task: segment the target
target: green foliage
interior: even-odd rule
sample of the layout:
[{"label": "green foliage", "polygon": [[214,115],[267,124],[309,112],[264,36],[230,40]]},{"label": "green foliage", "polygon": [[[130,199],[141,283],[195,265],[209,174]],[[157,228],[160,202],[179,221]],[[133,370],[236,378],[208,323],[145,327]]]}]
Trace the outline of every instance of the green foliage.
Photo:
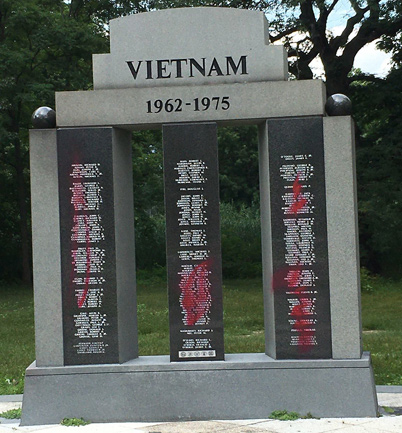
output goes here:
[{"label": "green foliage", "polygon": [[385,274],[396,277],[400,277],[400,259],[402,252],[402,232],[400,228],[402,209],[402,172],[400,168],[402,163],[402,68],[392,70],[386,80],[379,80],[375,82],[366,82],[352,87],[352,96],[356,121],[361,134],[357,149],[357,163],[361,259],[363,265],[373,272]]},{"label": "green foliage", "polygon": [[238,206],[243,205],[249,206],[259,202],[259,179],[257,130],[257,126],[245,126],[247,127],[225,128],[219,128],[218,133],[220,195],[222,202],[234,203]]},{"label": "green foliage", "polygon": [[222,264],[223,272],[226,277],[235,278],[256,277],[260,276],[262,272],[261,255],[261,230],[259,208],[248,208],[242,205],[238,210],[233,204],[225,203],[221,203],[221,230],[222,252]]},{"label": "green foliage", "polygon": [[84,426],[90,424],[90,422],[86,421],[82,418],[64,418],[61,422],[60,424],[64,426]]},{"label": "green foliage", "polygon": [[303,416],[296,412],[289,412],[286,410],[276,410],[271,413],[269,417],[271,419],[279,420],[284,421],[291,421],[299,419],[319,419],[315,417],[309,412]]},{"label": "green foliage", "polygon": [[374,287],[376,282],[376,276],[370,273],[367,269],[363,267],[360,271],[361,285],[361,290],[362,292],[371,293],[374,291]]},{"label": "green foliage", "polygon": [[[218,131],[220,166],[220,193],[222,202],[221,211],[222,230],[223,268],[226,274],[235,277],[257,276],[261,273],[260,230],[258,203],[259,199],[258,178],[257,128],[251,127],[221,128]],[[141,269],[151,269],[155,267],[165,266],[165,226],[163,193],[163,170],[162,139],[160,131],[136,131],[133,136],[133,171],[137,266]]]},{"label": "green foliage", "polygon": [[133,135],[133,173],[134,195],[135,228],[136,244],[136,256],[137,266],[141,269],[151,269],[156,266],[165,266],[165,227],[163,193],[163,159],[161,137],[161,131],[136,131]]},{"label": "green foliage", "polygon": [[21,408],[17,408],[19,409],[12,409],[2,413],[0,413],[0,418],[11,419],[21,419]]},{"label": "green foliage", "polygon": [[384,406],[382,406],[382,407],[385,413],[386,412],[388,414],[393,414],[395,413],[395,409],[390,407]]},{"label": "green foliage", "polygon": [[[221,202],[221,230],[222,252],[222,265],[224,276],[234,278],[259,277],[262,271],[261,258],[261,235],[259,209],[255,207],[249,208],[243,205],[237,208],[232,204]],[[165,243],[165,218],[160,214],[144,213],[138,212],[136,216],[136,245],[137,265],[139,269],[157,269],[166,266]]]},{"label": "green foliage", "polygon": [[21,238],[19,228],[19,216],[17,203],[18,199],[15,186],[14,174],[10,168],[2,165],[0,160],[0,175],[0,245],[7,245],[7,248],[0,248],[0,282],[2,279],[11,282],[17,280],[21,275]]},{"label": "green foliage", "polygon": [[301,418],[300,414],[296,412],[289,412],[286,410],[275,410],[270,414],[269,418],[277,420],[286,421],[296,420]]},{"label": "green foliage", "polygon": [[54,91],[62,90],[88,89],[91,85],[91,57],[93,52],[103,52],[107,50],[107,42],[103,25],[84,15],[71,15],[70,6],[61,0],[3,0],[0,4],[0,180],[3,181],[0,196],[0,240],[9,245],[9,254],[1,253],[0,258],[2,264],[0,278],[22,277],[27,284],[30,280],[30,245],[28,137],[31,115],[36,108],[43,105],[54,106]]},{"label": "green foliage", "polygon": [[149,3],[149,8],[156,9],[178,8],[183,7],[195,7],[199,6],[220,7],[227,7],[249,9],[255,9],[262,10],[269,6],[270,1],[240,0],[151,0],[145,3]]}]

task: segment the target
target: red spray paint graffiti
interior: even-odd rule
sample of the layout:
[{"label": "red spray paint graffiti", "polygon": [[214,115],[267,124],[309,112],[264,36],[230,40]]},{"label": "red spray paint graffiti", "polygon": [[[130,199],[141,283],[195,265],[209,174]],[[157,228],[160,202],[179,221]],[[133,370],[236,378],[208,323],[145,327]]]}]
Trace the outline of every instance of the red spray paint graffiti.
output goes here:
[{"label": "red spray paint graffiti", "polygon": [[209,320],[208,315],[211,305],[211,295],[209,289],[210,285],[209,278],[211,260],[206,260],[194,268],[190,273],[182,275],[181,281],[179,286],[181,290],[180,300],[180,304],[185,314],[184,321],[186,325],[191,326],[198,324],[206,324]]},{"label": "red spray paint graffiti", "polygon": [[[83,215],[86,248],[85,246],[86,265],[86,269],[84,281],[84,286],[81,295],[77,297],[77,303],[79,309],[83,308],[88,295],[89,287],[91,259],[90,254],[90,245],[89,226],[87,216]],[[77,216],[79,215],[77,210],[84,208],[86,204],[85,195],[85,187],[81,183],[73,182],[72,192],[73,198],[73,208],[74,206],[73,222],[79,225]],[[79,242],[75,241],[72,244],[72,268],[70,281],[73,281],[74,269],[77,261],[78,243]],[[80,181],[83,177],[75,175],[75,180]]]},{"label": "red spray paint graffiti", "polygon": [[[303,274],[299,262],[291,267],[287,267],[279,271],[274,275],[272,285],[273,291],[282,290],[291,291],[298,301],[291,309],[290,315],[293,320],[292,330],[297,333],[297,344],[300,352],[305,353],[312,349],[311,342],[314,338],[315,330],[311,328],[311,321],[304,318],[311,313],[311,299],[303,294],[307,288],[303,283]],[[303,186],[300,182],[300,174],[297,174],[292,186],[293,200],[288,210],[287,214],[299,214],[306,204],[307,200],[302,193]]]},{"label": "red spray paint graffiti", "polygon": [[296,214],[300,212],[307,202],[307,200],[306,200],[301,192],[302,190],[302,186],[299,179],[300,179],[300,175],[298,173],[293,184],[292,190],[293,192],[293,201],[290,207],[289,212],[291,214]]}]

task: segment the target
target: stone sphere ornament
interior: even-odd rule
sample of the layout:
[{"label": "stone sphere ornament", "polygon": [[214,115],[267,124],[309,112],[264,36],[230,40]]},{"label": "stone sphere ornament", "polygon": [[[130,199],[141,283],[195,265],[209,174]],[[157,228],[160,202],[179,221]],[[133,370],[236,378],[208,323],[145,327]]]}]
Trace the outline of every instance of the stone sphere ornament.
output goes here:
[{"label": "stone sphere ornament", "polygon": [[332,94],[327,100],[325,106],[326,113],[330,116],[342,116],[351,115],[352,111],[352,104],[350,99],[346,95],[340,94]]},{"label": "stone sphere ornament", "polygon": [[53,109],[49,107],[43,106],[36,109],[32,115],[32,124],[34,128],[39,129],[48,129],[56,127],[56,114]]}]

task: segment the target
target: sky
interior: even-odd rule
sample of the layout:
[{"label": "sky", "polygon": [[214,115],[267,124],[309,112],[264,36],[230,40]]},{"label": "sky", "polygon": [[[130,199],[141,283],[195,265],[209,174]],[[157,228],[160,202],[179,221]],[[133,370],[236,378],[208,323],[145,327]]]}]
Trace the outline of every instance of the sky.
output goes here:
[{"label": "sky", "polygon": [[357,55],[355,59],[354,67],[359,68],[364,72],[375,74],[382,77],[386,75],[389,70],[391,65],[390,63],[391,55],[382,51],[378,50],[375,45],[375,43],[371,43],[363,48]]}]

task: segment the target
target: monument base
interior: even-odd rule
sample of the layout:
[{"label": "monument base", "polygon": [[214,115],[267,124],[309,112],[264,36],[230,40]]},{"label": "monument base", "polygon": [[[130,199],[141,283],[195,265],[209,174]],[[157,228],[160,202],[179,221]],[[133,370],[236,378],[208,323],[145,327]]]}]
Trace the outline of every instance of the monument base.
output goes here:
[{"label": "monument base", "polygon": [[171,363],[168,356],[153,356],[141,357],[122,364],[57,367],[36,367],[35,362],[27,369],[23,402],[21,426],[60,423],[63,418],[81,418],[93,422],[146,422],[225,419],[263,419],[268,417],[272,411],[285,409],[305,415],[309,412],[315,417],[377,417],[377,399],[369,353],[364,353],[361,359],[343,360],[275,360],[264,354],[228,354],[223,361],[206,361]]}]

